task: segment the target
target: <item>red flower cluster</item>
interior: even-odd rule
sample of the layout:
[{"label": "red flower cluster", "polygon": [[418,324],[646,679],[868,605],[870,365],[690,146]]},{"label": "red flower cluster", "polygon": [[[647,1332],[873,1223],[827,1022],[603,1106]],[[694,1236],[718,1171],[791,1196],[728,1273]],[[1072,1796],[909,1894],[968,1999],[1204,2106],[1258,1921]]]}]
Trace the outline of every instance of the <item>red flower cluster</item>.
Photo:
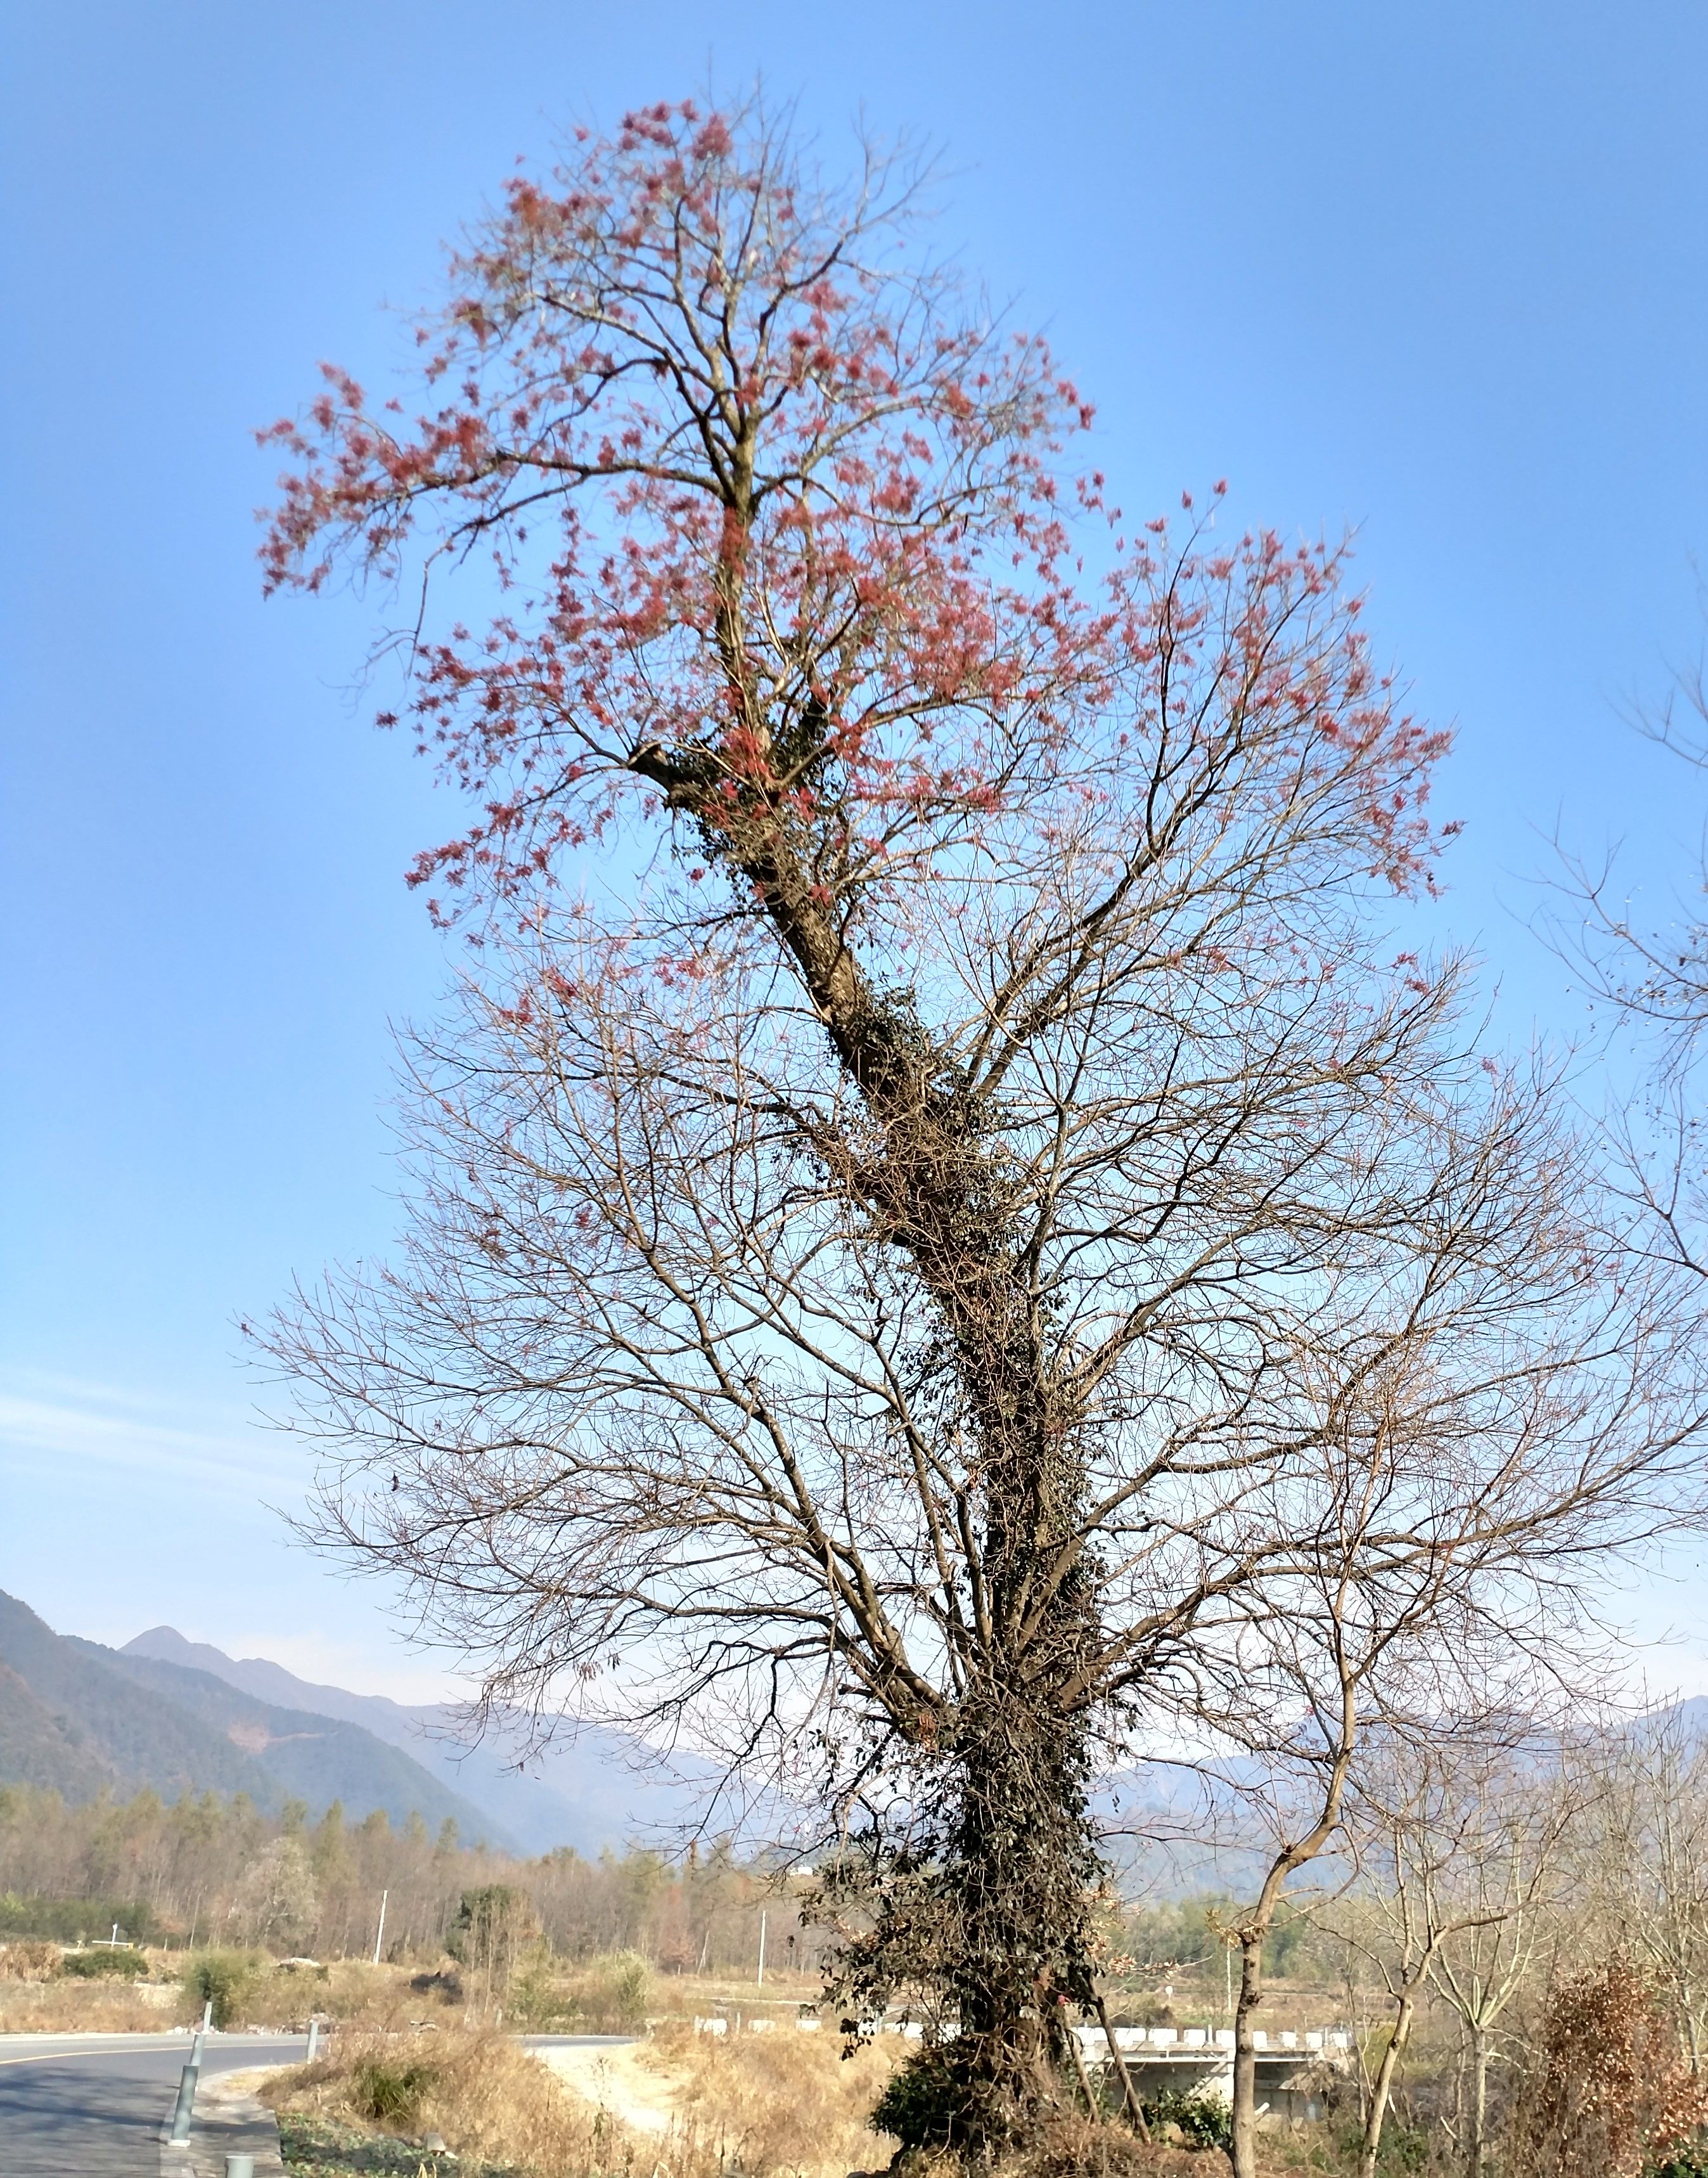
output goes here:
[{"label": "red flower cluster", "polygon": [[[1094,802],[1136,742],[1179,773],[1242,774],[1239,826],[1323,821],[1349,868],[1409,885],[1424,872],[1432,841],[1421,805],[1442,740],[1399,714],[1392,686],[1372,670],[1336,553],[1256,535],[1222,549],[1202,519],[1180,547],[1159,523],[1129,549],[1094,474],[1068,490],[1058,463],[1092,414],[1038,340],[1005,332],[915,247],[917,175],[873,154],[853,189],[824,186],[757,106],[728,112],[651,107],[544,182],[513,180],[504,211],[453,266],[453,294],[421,337],[428,388],[449,393],[409,423],[336,369],[307,417],[266,435],[293,455],[264,553],[269,585],[319,588],[337,564],[392,577],[446,568],[484,555],[498,593],[485,628],[412,623],[409,718],[483,813],[463,836],[422,854],[411,881],[512,900],[607,824],[629,791],[682,824],[697,868],[720,862],[758,900],[783,849],[818,902],[846,920],[898,875],[964,862],[992,819]],[[1093,582],[1075,555],[1069,514],[1109,523],[1105,572]]]}]

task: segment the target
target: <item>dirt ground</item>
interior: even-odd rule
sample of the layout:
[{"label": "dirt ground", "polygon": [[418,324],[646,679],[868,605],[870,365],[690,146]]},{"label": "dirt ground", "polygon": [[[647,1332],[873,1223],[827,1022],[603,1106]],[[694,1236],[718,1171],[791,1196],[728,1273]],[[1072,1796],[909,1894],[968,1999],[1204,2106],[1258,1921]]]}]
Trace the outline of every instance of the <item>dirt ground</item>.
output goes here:
[{"label": "dirt ground", "polygon": [[649,2044],[639,2044],[624,2048],[548,2048],[535,2054],[568,2088],[638,2133],[657,2137],[667,2133],[676,2116],[685,2082],[681,2069],[661,2065]]}]

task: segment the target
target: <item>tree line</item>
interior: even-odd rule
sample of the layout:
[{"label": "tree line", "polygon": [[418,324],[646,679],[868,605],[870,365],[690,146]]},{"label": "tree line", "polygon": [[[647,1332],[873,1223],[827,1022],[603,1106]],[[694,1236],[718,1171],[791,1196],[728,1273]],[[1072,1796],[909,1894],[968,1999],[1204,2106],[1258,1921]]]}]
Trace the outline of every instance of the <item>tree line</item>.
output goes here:
[{"label": "tree line", "polygon": [[373,1956],[382,1895],[386,1898],[382,1956],[430,1962],[452,1942],[468,1896],[499,1890],[524,1902],[528,1930],[570,1962],[630,1950],[664,1973],[753,1971],[762,1913],[767,1914],[772,1967],[807,1962],[806,1936],[762,1869],[743,1863],[725,1842],[674,1859],[637,1847],[588,1860],[567,1847],[531,1860],[461,1842],[451,1821],[432,1834],[418,1814],[395,1828],[382,1810],[349,1824],[336,1803],[315,1820],[301,1802],[269,1817],[241,1794],[225,1801],[211,1793],[167,1803],[152,1792],[68,1808],[57,1794],[26,1787],[0,1787],[0,1935],[70,1940],[107,1936],[115,1922],[128,1940],[175,1947],[234,1945],[332,1959]]}]

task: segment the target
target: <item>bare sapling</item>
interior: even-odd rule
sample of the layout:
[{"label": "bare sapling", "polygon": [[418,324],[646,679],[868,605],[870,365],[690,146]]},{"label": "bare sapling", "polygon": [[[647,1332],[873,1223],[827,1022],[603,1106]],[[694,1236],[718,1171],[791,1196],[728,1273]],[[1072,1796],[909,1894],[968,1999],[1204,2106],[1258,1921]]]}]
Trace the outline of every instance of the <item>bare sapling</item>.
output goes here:
[{"label": "bare sapling", "polygon": [[1607,1953],[1629,1960],[1651,1975],[1674,2022],[1681,2049],[1693,2074],[1702,2074],[1708,2049],[1708,1748],[1683,1707],[1670,1703],[1615,1724],[1588,1742],[1577,1754],[1576,1766],[1585,1795],[1585,1817],[1573,1841],[1581,1895],[1599,1901],[1597,1919]]},{"label": "bare sapling", "polygon": [[1458,2022],[1461,2042],[1461,2089],[1454,2132],[1468,2178],[1481,2178],[1491,2152],[1489,2091],[1491,2067],[1501,2058],[1503,2022],[1547,1954],[1557,1927],[1557,1909],[1568,1893],[1566,1844],[1581,1803],[1581,1787],[1554,1765],[1527,1772],[1517,1765],[1493,1759],[1469,1765],[1437,1820],[1451,1823],[1451,1854],[1432,1869],[1430,1913],[1442,1923],[1423,1969],[1430,1986]]},{"label": "bare sapling", "polygon": [[[1359,2178],[1373,2178],[1397,2077],[1406,2055],[1419,2006],[1431,1994],[1437,1958],[1445,1946],[1482,1941],[1486,1960],[1495,1933],[1514,1915],[1550,1903],[1560,1894],[1568,1841],[1582,1810],[1582,1793],[1558,1774],[1558,1744],[1509,1716],[1504,1735],[1481,1738],[1444,1732],[1423,1743],[1388,1741],[1365,1770],[1348,1827],[1356,1894],[1373,1902],[1377,1918],[1373,1938],[1349,1923],[1347,1938],[1374,1962],[1394,2011],[1366,2093],[1359,2155]],[[1529,1827],[1528,1875],[1511,1883],[1510,1832],[1499,1812],[1508,1789],[1517,1803],[1506,1814]],[[1487,1866],[1492,1846],[1499,1859],[1503,1880],[1491,1880]],[[1552,1780],[1539,1798],[1536,1771]],[[1492,1841],[1491,1821],[1502,1824]]]}]

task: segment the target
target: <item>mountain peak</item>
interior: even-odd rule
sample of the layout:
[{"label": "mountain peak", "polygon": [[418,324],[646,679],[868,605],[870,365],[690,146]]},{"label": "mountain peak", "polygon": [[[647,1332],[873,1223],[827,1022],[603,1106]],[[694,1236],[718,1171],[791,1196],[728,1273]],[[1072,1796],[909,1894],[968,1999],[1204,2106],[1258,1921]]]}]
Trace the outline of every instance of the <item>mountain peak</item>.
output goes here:
[{"label": "mountain peak", "polygon": [[433,1826],[453,1820],[464,1835],[498,1835],[501,1825],[389,1737],[290,1698],[298,1683],[281,1672],[282,1688],[248,1689],[222,1652],[160,1626],[119,1650],[53,1631],[19,1600],[0,1593],[0,1783],[26,1782],[57,1790],[74,1803],[107,1790],[123,1794],[147,1787],[171,1799],[187,1792],[246,1793],[263,1810],[298,1798],[316,1809],[338,1799],[356,1818],[380,1809],[400,1823],[414,1812]]},{"label": "mountain peak", "polygon": [[118,1653],[212,1670],[216,1663],[228,1662],[223,1653],[209,1644],[192,1642],[170,1625],[161,1624],[142,1633],[121,1646]]},{"label": "mountain peak", "polygon": [[307,1682],[263,1657],[236,1661],[210,1644],[190,1641],[171,1625],[160,1625],[136,1636],[120,1654],[209,1674],[257,1701],[356,1724],[409,1755],[449,1791],[473,1800],[490,1821],[536,1853],[567,1843],[588,1855],[650,1831],[676,1831],[691,1819],[718,1773],[708,1765],[679,1756],[660,1776],[661,1765],[642,1743],[613,1730],[589,1727],[572,1732],[524,1764],[505,1746],[501,1722],[493,1743],[468,1744],[466,1720],[452,1705],[405,1706],[383,1696]]}]

